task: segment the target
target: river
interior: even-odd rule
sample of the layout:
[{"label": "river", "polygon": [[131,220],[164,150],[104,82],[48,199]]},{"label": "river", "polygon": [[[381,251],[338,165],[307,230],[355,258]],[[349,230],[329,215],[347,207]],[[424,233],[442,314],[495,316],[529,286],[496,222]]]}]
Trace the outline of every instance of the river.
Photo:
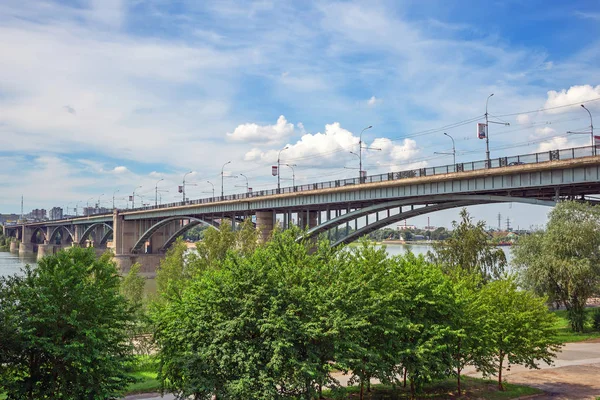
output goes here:
[{"label": "river", "polygon": [[[19,273],[21,268],[28,264],[35,266],[36,264],[36,256],[24,256],[16,253],[4,252],[0,252],[0,276],[5,276]],[[426,244],[389,244],[385,246],[389,255],[400,255],[405,253],[410,250],[417,255],[421,254],[426,255],[429,250],[431,250],[431,246]],[[156,283],[154,279],[147,279],[146,290],[148,293],[152,293],[156,291]],[[500,247],[505,253],[509,264],[512,257],[509,247]]]}]

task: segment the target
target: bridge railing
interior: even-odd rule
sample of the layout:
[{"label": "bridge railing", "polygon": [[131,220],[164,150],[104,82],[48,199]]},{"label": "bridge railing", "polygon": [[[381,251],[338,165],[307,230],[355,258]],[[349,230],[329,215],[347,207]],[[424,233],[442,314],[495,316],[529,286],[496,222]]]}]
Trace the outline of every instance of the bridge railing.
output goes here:
[{"label": "bridge railing", "polygon": [[597,146],[586,146],[573,148],[554,150],[507,157],[501,157],[492,159],[460,163],[441,166],[426,167],[387,173],[368,176],[361,178],[350,178],[286,187],[276,189],[264,190],[192,200],[185,202],[178,202],[138,208],[131,210],[148,210],[166,208],[185,205],[204,204],[222,201],[247,199],[266,196],[340,187],[365,183],[372,183],[403,179],[438,175],[459,172],[464,172],[494,168],[507,167],[526,164],[532,164],[560,160],[573,159],[592,156],[597,154]]},{"label": "bridge railing", "polygon": [[349,178],[294,186],[277,189],[263,190],[194,200],[183,202],[177,202],[153,206],[139,207],[128,211],[161,209],[185,205],[204,204],[230,200],[240,200],[266,196],[340,187],[365,183],[371,183],[405,179],[417,177],[432,176],[451,173],[472,171],[493,168],[508,167],[526,164],[532,164],[560,160],[574,159],[596,155],[598,146],[587,146],[573,148],[553,150],[514,156],[489,159],[489,166],[487,160],[474,161],[440,166],[418,168],[368,176],[360,178]]}]

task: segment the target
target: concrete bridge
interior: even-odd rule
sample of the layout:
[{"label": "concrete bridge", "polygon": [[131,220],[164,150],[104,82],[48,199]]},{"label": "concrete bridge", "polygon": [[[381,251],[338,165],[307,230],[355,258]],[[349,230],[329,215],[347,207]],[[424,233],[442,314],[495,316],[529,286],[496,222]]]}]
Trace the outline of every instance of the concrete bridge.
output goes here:
[{"label": "concrete bridge", "polygon": [[110,248],[123,271],[127,271],[134,261],[142,263],[142,271],[151,274],[155,271],[166,250],[175,239],[194,226],[205,224],[217,228],[225,220],[231,221],[234,229],[243,221],[253,218],[263,240],[267,239],[274,227],[278,224],[284,229],[294,224],[307,228],[306,237],[335,232],[340,228],[351,227],[341,239],[336,233],[333,245],[352,242],[361,236],[393,223],[440,210],[473,205],[515,202],[552,206],[561,199],[578,199],[584,196],[600,193],[600,156],[595,156],[593,147],[579,147],[489,160],[395,172],[359,178],[331,181],[265,191],[238,194],[128,210],[116,210],[109,214],[4,227],[6,234],[20,240],[19,252],[37,252],[39,256],[65,246],[78,245],[91,245],[100,252]]}]

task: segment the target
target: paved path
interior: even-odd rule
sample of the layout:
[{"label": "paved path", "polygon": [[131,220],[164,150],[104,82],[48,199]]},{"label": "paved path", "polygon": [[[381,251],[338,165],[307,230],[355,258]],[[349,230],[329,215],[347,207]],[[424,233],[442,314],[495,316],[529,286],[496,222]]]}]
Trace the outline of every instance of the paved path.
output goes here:
[{"label": "paved path", "polygon": [[[600,394],[600,341],[595,342],[569,343],[565,345],[552,366],[545,364],[540,365],[541,370],[530,370],[521,366],[512,366],[510,371],[503,371],[508,382],[528,385],[543,390],[546,394],[534,397],[538,400],[571,400],[596,399]],[[162,397],[156,394],[147,394],[128,396],[124,400],[174,400],[175,396],[169,395]],[[349,376],[340,373],[335,375],[342,385],[346,384]],[[465,370],[465,375],[480,376],[474,369]]]}]

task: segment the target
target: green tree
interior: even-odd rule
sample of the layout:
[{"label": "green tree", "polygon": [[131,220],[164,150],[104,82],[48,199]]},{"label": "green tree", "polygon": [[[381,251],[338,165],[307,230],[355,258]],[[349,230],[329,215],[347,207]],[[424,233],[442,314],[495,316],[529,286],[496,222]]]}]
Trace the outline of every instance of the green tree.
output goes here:
[{"label": "green tree", "polygon": [[494,374],[498,376],[498,388],[503,391],[502,380],[502,373],[506,360],[509,365],[519,364],[531,368],[537,368],[540,362],[552,363],[555,354],[560,348],[560,342],[555,339],[556,333],[554,327],[556,323],[556,318],[548,309],[543,298],[537,296],[531,292],[518,289],[516,283],[511,279],[494,281],[484,286],[479,293],[480,313],[477,318],[485,328],[486,344],[491,352],[487,359],[487,363],[478,365],[483,372],[489,374]]},{"label": "green tree", "polygon": [[324,305],[324,288],[329,278],[336,276],[323,269],[330,265],[328,261],[334,254],[328,246],[318,246],[316,253],[309,252],[312,243],[296,243],[299,231],[276,232],[269,244],[257,248],[250,254],[230,251],[215,267],[200,271],[182,293],[181,300],[166,302],[156,313],[156,339],[159,347],[160,377],[166,389],[176,392],[181,398],[192,395],[199,399],[207,399],[214,395],[218,398],[275,398],[299,396],[309,399],[316,393],[314,388],[327,382],[332,351],[331,336],[335,333],[327,327],[328,318],[324,314],[332,310]]},{"label": "green tree", "polygon": [[585,324],[585,308],[588,298],[598,293],[600,282],[600,208],[583,203],[567,201],[558,204],[550,213],[546,229],[521,238],[513,250],[514,258],[513,263],[519,272],[522,284],[540,294],[548,296],[552,301],[564,304],[567,309],[571,327],[574,331],[582,332]]},{"label": "green tree", "polygon": [[184,289],[188,284],[193,274],[187,261],[188,255],[188,249],[186,243],[179,237],[167,251],[165,258],[161,260],[156,276],[157,291],[159,301],[169,299],[179,298]]},{"label": "green tree", "polygon": [[111,262],[109,254],[97,259],[93,249],[74,248],[41,259],[36,270],[26,266],[22,276],[0,278],[0,318],[3,334],[0,338],[0,369],[1,385],[6,391],[9,399],[104,399],[117,395],[130,381],[125,372],[126,363],[131,360],[131,350],[127,343],[127,323],[131,316],[126,301],[119,292],[119,279],[116,266]]},{"label": "green tree", "polygon": [[479,273],[485,281],[499,278],[503,275],[506,264],[505,253],[488,242],[489,237],[485,230],[485,223],[481,221],[475,224],[465,208],[460,211],[461,222],[453,222],[453,235],[442,243],[433,244],[433,252],[428,252],[428,257],[435,263],[442,266],[445,271],[451,274],[461,271],[469,273]]}]

